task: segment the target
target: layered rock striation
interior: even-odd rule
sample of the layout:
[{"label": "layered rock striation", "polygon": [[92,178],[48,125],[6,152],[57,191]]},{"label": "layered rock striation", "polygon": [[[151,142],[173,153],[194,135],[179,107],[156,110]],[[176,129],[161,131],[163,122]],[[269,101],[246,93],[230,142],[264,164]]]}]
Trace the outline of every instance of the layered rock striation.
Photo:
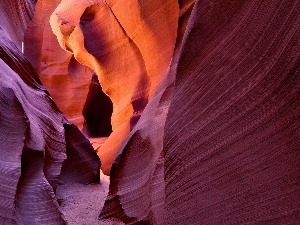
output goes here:
[{"label": "layered rock striation", "polygon": [[[81,129],[85,119],[84,132],[91,136],[112,134],[97,151],[103,163],[102,168],[106,174],[110,174],[110,190],[98,219],[116,218],[127,224],[294,224],[300,223],[300,169],[300,97],[300,0],[285,2],[277,0],[229,1],[169,0],[165,1],[67,0],[58,1],[40,0],[36,4],[34,17],[25,34],[25,52],[33,67],[20,51],[20,41],[32,16],[34,1],[19,1],[24,7],[15,7],[16,21],[22,20],[21,25],[11,24],[6,14],[1,14],[5,22],[1,25],[0,54],[1,58],[0,113],[1,124],[0,141],[1,160],[0,169],[0,222],[4,224],[65,224],[55,197],[55,189],[58,182],[78,183],[93,182],[99,178],[99,161],[92,147],[79,130],[64,117],[39,80],[39,75],[65,115]],[[8,7],[10,3],[2,0],[3,7]],[[111,126],[109,117],[112,111]]]},{"label": "layered rock striation", "polygon": [[[78,129],[65,118],[41,83],[33,68],[21,51],[21,42],[26,25],[31,20],[33,6],[30,1],[20,1],[14,4],[9,1],[1,1],[1,14],[0,47],[0,158],[0,224],[66,224],[63,216],[59,209],[55,194],[56,187],[59,182],[87,183],[99,181],[99,172],[100,162],[91,145]],[[4,12],[10,4],[13,14],[9,15]],[[20,15],[15,17],[7,18],[12,15]],[[15,24],[24,24],[16,27]]]},{"label": "layered rock striation", "polygon": [[176,51],[169,69],[143,113],[138,123],[123,143],[111,171],[110,193],[99,218],[118,218],[128,224],[285,224],[296,224],[300,222],[299,190],[299,176],[300,92],[299,68],[300,2],[296,0],[286,4],[280,1],[196,1],[184,34],[182,43]]}]

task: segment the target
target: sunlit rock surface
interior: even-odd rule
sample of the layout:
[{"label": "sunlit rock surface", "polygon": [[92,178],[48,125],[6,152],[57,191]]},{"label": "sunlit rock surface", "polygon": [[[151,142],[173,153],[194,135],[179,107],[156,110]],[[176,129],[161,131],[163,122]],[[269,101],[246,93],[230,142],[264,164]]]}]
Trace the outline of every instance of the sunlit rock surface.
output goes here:
[{"label": "sunlit rock surface", "polygon": [[[257,1],[208,1],[178,0],[157,1],[93,0],[89,1],[75,0],[50,1],[40,0],[36,4],[34,17],[25,33],[25,54],[33,66],[26,60],[20,51],[24,32],[32,16],[35,1],[20,1],[15,4],[8,0],[1,2],[2,9],[10,7],[17,23],[12,23],[5,13],[1,14],[1,66],[0,104],[1,142],[0,224],[65,224],[65,219],[55,198],[55,188],[59,182],[63,209],[71,212],[67,221],[82,223],[89,216],[81,217],[75,213],[88,212],[95,218],[95,210],[85,211],[99,199],[96,187],[87,186],[85,190],[91,190],[91,195],[84,193],[82,184],[73,184],[91,182],[99,178],[99,161],[91,146],[80,131],[66,120],[60,111],[88,135],[103,164],[104,173],[110,174],[109,192],[106,201],[97,205],[100,220],[111,219],[129,224],[181,225],[218,224],[300,224],[300,71],[300,0],[283,1],[275,0]],[[38,75],[42,80],[60,109],[56,106],[39,80]],[[72,200],[79,207],[82,197],[84,210],[77,208],[72,211]],[[69,190],[78,189],[78,198],[69,195]],[[113,109],[111,128],[108,119]],[[31,201],[34,192],[35,201]]]},{"label": "sunlit rock surface", "polygon": [[163,79],[159,85],[154,95],[145,109],[139,121],[131,133],[124,141],[111,172],[111,182],[109,195],[99,218],[109,218],[114,217],[120,219],[126,223],[133,224],[139,222],[146,224],[165,224],[165,195],[164,168],[163,141],[164,127],[173,92],[176,68],[182,43],[183,34],[185,30],[187,22],[195,1],[186,1],[180,5],[180,16],[177,34],[177,39],[171,64]]},{"label": "sunlit rock surface", "polygon": [[[58,183],[87,183],[99,180],[99,172],[100,162],[91,145],[81,132],[64,117],[43,86],[33,68],[21,51],[21,43],[26,25],[31,18],[33,6],[30,1],[20,1],[12,3],[12,1],[1,1],[0,60],[0,162],[0,224],[66,224],[55,197],[55,191]],[[6,13],[6,9],[10,10],[12,14]]]},{"label": "sunlit rock surface", "polygon": [[286,224],[300,224],[300,181],[300,145],[299,141],[300,127],[300,51],[300,1],[291,1],[284,3],[280,1],[200,1],[196,2],[189,20],[177,58],[175,53],[169,71],[165,76],[134,129],[123,143],[111,171],[110,192],[100,218],[118,218],[129,224]]},{"label": "sunlit rock surface", "polygon": [[110,98],[113,104],[112,125],[113,132],[98,152],[103,163],[102,170],[109,175],[111,165],[122,142],[136,123],[167,69],[173,53],[176,38],[179,12],[178,7],[178,2],[174,0],[160,1],[105,1],[101,0],[85,1],[62,0],[51,16],[50,21],[51,27],[61,47],[67,51],[72,52],[76,60],[92,69],[98,76],[103,90]]},{"label": "sunlit rock surface", "polygon": [[90,69],[82,65],[76,61],[70,52],[66,52],[60,47],[56,37],[52,32],[49,21],[50,16],[61,1],[59,0],[38,0],[36,4],[35,11],[32,21],[29,24],[24,36],[24,53],[32,65],[43,83],[60,109],[67,118],[67,119],[75,124],[82,130],[84,119],[82,115],[82,111],[88,92],[90,81],[92,77],[92,73]]}]

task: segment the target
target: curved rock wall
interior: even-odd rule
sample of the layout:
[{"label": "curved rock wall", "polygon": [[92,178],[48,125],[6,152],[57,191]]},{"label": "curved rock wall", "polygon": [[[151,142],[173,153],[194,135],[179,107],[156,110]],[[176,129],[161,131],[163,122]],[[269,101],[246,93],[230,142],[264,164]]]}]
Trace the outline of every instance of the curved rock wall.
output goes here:
[{"label": "curved rock wall", "polygon": [[9,1],[5,0],[0,2],[1,12],[1,22],[0,27],[1,29],[9,39],[13,41],[16,46],[21,50],[22,48],[22,44],[24,37],[24,33],[26,29],[29,22],[31,21],[34,11],[36,0],[29,0],[25,1],[23,0],[19,0]]},{"label": "curved rock wall", "polygon": [[[54,195],[57,183],[91,182],[99,179],[99,161],[92,147],[79,130],[65,119],[42,85],[34,69],[56,97],[54,97],[67,116],[82,124],[81,110],[84,106],[92,71],[96,74],[103,90],[113,101],[112,133],[98,153],[103,161],[103,169],[111,178],[109,194],[99,218],[116,218],[127,224],[299,224],[300,174],[299,136],[300,132],[300,4],[299,0],[284,1],[275,0],[257,1],[200,1],[186,0],[174,1],[72,0],[52,1],[42,0],[37,3],[35,16],[26,33],[25,52],[33,64],[33,68],[20,51],[20,41],[32,14],[33,2],[18,0],[19,4],[26,6],[12,10],[14,17],[21,25],[10,24],[7,14],[2,13],[0,48],[0,151],[1,155],[0,174],[0,224],[65,224]],[[15,6],[10,1],[1,1],[2,7]],[[86,100],[92,102],[93,91]],[[87,104],[83,112],[89,113]]]},{"label": "curved rock wall", "polygon": [[71,53],[63,50],[59,45],[56,38],[51,29],[49,21],[51,15],[60,2],[60,0],[38,0],[36,4],[34,16],[25,33],[24,42],[24,53],[33,66],[39,77],[45,86],[60,109],[68,119],[75,124],[82,130],[84,120],[82,113],[83,107],[88,93],[90,81],[92,76],[90,69],[78,63],[74,58]]},{"label": "curved rock wall", "polygon": [[154,95],[145,109],[139,121],[132,131],[124,141],[113,165],[110,175],[110,192],[100,216],[101,219],[115,217],[123,221],[127,224],[165,224],[165,192],[164,169],[163,141],[164,127],[173,92],[176,69],[180,54],[184,34],[190,14],[194,5],[194,1],[186,1],[180,3],[180,16],[178,26],[176,46],[174,52],[171,64],[159,85]]},{"label": "curved rock wall", "polygon": [[197,1],[190,20],[186,37],[177,69],[173,96],[165,126],[164,141],[166,200],[166,224],[296,224],[300,222],[299,214],[300,162],[299,142],[300,126],[300,71],[300,41],[300,0],[285,2],[273,1]]},{"label": "curved rock wall", "polygon": [[[55,197],[55,190],[58,182],[74,182],[85,183],[99,180],[99,172],[100,162],[91,145],[74,125],[71,125],[58,109],[46,90],[42,85],[37,75],[29,62],[17,46],[21,46],[19,42],[26,27],[21,26],[19,31],[15,30],[15,34],[21,35],[15,39],[10,32],[10,24],[1,23],[0,35],[0,133],[0,224],[65,224],[64,218],[58,208],[58,204]],[[19,14],[26,15],[28,8],[10,8],[12,15]],[[21,17],[16,17],[12,23],[26,24],[30,17],[25,20]],[[9,21],[7,13],[1,12],[1,21]],[[1,1],[1,5],[10,5],[12,1]],[[19,1],[20,5],[29,5],[29,1]],[[84,171],[77,169],[84,166]]]},{"label": "curved rock wall", "polygon": [[[98,152],[103,164],[102,168],[105,173],[109,174],[111,164],[122,142],[129,132],[135,125],[161,79],[166,71],[173,53],[176,37],[178,18],[178,2],[173,0],[163,1],[110,1],[96,0],[87,2],[83,1],[63,0],[53,13],[50,20],[51,26],[62,48],[72,53],[77,61],[93,69],[98,76],[103,90],[110,98],[113,104],[112,126],[113,132]],[[76,6],[70,10],[70,6]]]},{"label": "curved rock wall", "polygon": [[299,149],[300,119],[300,78],[299,73],[300,0],[285,2],[278,1],[196,1],[185,32],[177,61],[174,57],[169,71],[145,109],[139,121],[122,145],[112,168],[111,177],[110,192],[99,218],[115,217],[129,224],[295,224],[299,223],[300,157]]}]

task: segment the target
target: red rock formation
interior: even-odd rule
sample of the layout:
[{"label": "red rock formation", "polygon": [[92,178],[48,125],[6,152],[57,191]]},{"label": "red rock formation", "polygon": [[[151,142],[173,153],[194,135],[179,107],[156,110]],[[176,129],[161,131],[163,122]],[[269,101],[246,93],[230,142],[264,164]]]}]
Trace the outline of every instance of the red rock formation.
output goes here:
[{"label": "red rock formation", "polygon": [[172,96],[176,69],[183,36],[189,16],[195,1],[180,2],[180,14],[176,45],[172,61],[168,70],[158,87],[154,95],[145,109],[138,123],[123,143],[111,171],[110,193],[100,216],[101,219],[115,217],[129,224],[133,224],[139,222],[146,224],[165,224],[165,211],[164,207],[165,197],[164,167],[163,144],[163,137],[165,122]]},{"label": "red rock formation", "polygon": [[60,0],[38,0],[35,9],[34,16],[26,31],[24,39],[24,53],[31,63],[45,86],[60,109],[68,119],[75,124],[81,129],[84,121],[82,114],[82,111],[88,91],[89,86],[92,75],[91,70],[80,64],[73,58],[71,53],[63,50],[59,45],[56,38],[51,29],[49,21],[51,15],[60,2]]},{"label": "red rock formation", "polygon": [[[137,124],[123,144],[112,168],[110,192],[100,218],[116,217],[128,224],[283,224],[298,224],[300,220],[299,213],[300,185],[299,181],[300,155],[299,149],[300,119],[300,63],[300,27],[300,0],[286,2],[278,1],[197,1],[186,29],[178,59],[173,59],[169,72],[158,88]],[[174,90],[172,82],[175,77]]]},{"label": "red rock formation", "polygon": [[[21,47],[22,36],[31,15],[27,15],[26,20],[23,16],[15,17],[8,23],[2,22],[0,33],[0,130],[0,153],[1,157],[0,170],[0,224],[66,224],[58,208],[58,204],[55,198],[55,190],[58,182],[76,182],[85,183],[99,180],[99,170],[100,162],[91,145],[79,131],[65,119],[41,83],[32,66],[17,47]],[[7,8],[1,7],[0,21],[9,21],[8,16],[14,15],[26,15],[32,7],[29,1],[20,1],[9,9],[14,13],[10,15],[3,12]],[[0,6],[9,6],[12,1],[1,1]],[[85,167],[84,171],[77,169],[81,166]],[[15,24],[24,24],[16,27]],[[29,8],[23,7],[19,6],[28,6]]]},{"label": "red rock formation", "polygon": [[[79,62],[92,68],[98,76],[103,90],[111,99],[113,103],[112,127],[114,132],[98,152],[103,164],[102,169],[108,174],[113,160],[122,142],[136,123],[148,101],[152,96],[158,84],[165,73],[172,56],[175,42],[178,19],[178,2],[173,0],[163,1],[108,1],[98,0],[88,2],[84,1],[63,0],[55,10],[50,19],[53,32],[55,33],[62,48],[73,53],[75,58]],[[75,6],[70,10],[70,6]]]},{"label": "red rock formation", "polygon": [[300,41],[300,1],[295,0],[283,3],[282,1],[216,1],[209,4],[204,1],[198,1],[193,11],[189,25],[189,33],[186,38],[177,70],[173,97],[165,127],[164,144],[166,195],[166,224],[209,224],[296,224],[300,222],[299,212],[300,186],[299,180],[300,168],[299,136],[300,132],[300,72]]},{"label": "red rock formation", "polygon": [[[113,133],[98,151],[104,162],[103,170],[109,174],[112,161],[110,191],[99,218],[117,218],[128,224],[286,224],[299,224],[300,174],[299,136],[300,132],[300,21],[300,0],[284,2],[279,0],[253,1],[195,1],[189,0],[169,1],[85,1],[75,0],[51,1],[43,0],[38,2],[35,19],[27,31],[25,49],[32,42],[34,51],[26,53],[41,77],[49,75],[50,86],[55,94],[63,96],[63,92],[57,94],[57,84],[62,84],[64,88],[76,90],[74,82],[88,86],[89,72],[77,73],[87,68],[78,64],[76,60],[92,69],[97,75],[104,91],[112,100],[114,109],[112,121]],[[18,46],[30,17],[21,25],[10,24],[6,14],[0,14],[3,18],[0,42],[0,148],[1,154],[0,179],[0,224],[65,224],[64,220],[58,208],[54,193],[57,182],[91,182],[98,177],[99,162],[91,146],[76,127],[68,122],[57,108],[28,62],[14,44]],[[69,111],[61,97],[55,98],[65,109],[66,114],[74,119],[80,114],[85,101],[82,93],[87,93],[86,87],[75,99],[66,94],[70,102],[81,96],[77,106]],[[51,12],[51,28],[57,37],[58,45],[54,36],[41,38],[51,32],[50,27],[42,24],[49,20]],[[18,1],[32,10],[32,4]],[[17,10],[13,10],[14,15],[25,15]],[[8,7],[8,1],[2,1],[3,7]],[[45,27],[43,31],[38,32],[39,27]],[[53,44],[54,53],[49,50]],[[57,79],[61,72],[63,79]]]}]

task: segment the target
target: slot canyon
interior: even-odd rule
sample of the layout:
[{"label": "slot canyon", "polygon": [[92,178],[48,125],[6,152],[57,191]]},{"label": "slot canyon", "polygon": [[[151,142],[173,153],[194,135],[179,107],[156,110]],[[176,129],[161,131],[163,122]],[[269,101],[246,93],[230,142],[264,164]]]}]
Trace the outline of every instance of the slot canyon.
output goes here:
[{"label": "slot canyon", "polygon": [[0,225],[114,225],[125,224],[148,225],[271,225],[300,224],[300,0],[177,0],[0,0]]}]

